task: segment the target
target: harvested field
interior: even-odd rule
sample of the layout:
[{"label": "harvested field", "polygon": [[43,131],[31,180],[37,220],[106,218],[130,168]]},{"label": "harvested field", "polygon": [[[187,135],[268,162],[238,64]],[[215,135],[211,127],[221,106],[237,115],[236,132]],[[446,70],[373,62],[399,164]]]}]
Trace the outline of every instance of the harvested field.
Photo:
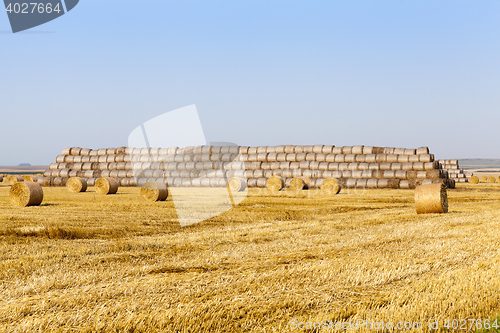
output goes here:
[{"label": "harvested field", "polygon": [[139,188],[123,188],[114,196],[97,195],[93,186],[85,193],[72,194],[64,188],[44,188],[45,200],[40,207],[16,208],[9,203],[9,187],[0,185],[0,331],[105,332],[278,332],[289,331],[291,319],[304,322],[328,319],[334,322],[362,319],[389,322],[423,322],[426,329],[428,321],[458,318],[493,318],[500,310],[500,184],[457,185],[458,189],[448,191],[449,213],[438,215],[416,215],[413,190],[388,190],[343,191],[337,196],[322,196],[319,190],[296,192],[285,190],[278,195],[269,196],[266,189],[250,189],[248,197],[236,208],[202,223],[182,228],[178,225],[172,201],[148,202],[141,197]]}]

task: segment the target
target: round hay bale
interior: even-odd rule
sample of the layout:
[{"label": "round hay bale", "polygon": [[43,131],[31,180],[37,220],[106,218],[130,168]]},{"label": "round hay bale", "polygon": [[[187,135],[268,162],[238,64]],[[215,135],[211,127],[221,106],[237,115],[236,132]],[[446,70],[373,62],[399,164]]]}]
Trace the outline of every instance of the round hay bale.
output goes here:
[{"label": "round hay bale", "polygon": [[500,176],[496,179],[496,183],[500,183]]},{"label": "round hay bale", "polygon": [[[265,170],[264,173],[264,178],[269,178],[273,176],[273,170]],[[228,176],[229,178],[229,175]]]},{"label": "round hay bale", "polygon": [[231,177],[227,183],[227,185],[228,189],[232,192],[241,192],[246,190],[247,188],[247,182],[245,179],[238,177]]},{"label": "round hay bale", "polygon": [[312,145],[305,145],[304,147],[303,145],[303,150],[302,152],[307,154],[308,153],[313,153],[314,146]]},{"label": "round hay bale", "polygon": [[418,186],[415,190],[415,205],[417,214],[438,213],[448,213],[448,200],[447,195],[446,186],[443,182],[442,184],[430,184],[422,185]]},{"label": "round hay bale", "polygon": [[398,163],[398,158],[399,154],[388,154],[386,158],[386,162],[389,163]]},{"label": "round hay bale", "polygon": [[315,160],[319,162],[325,162],[327,158],[327,155],[325,154],[316,154],[316,158]]},{"label": "round hay bale", "polygon": [[362,145],[355,145],[357,146],[353,146],[351,150],[351,154],[353,154],[358,155],[363,154],[363,150],[364,146]]},{"label": "round hay bale", "polygon": [[322,153],[325,154],[332,154],[333,150],[335,146],[333,145],[324,145],[322,149]]},{"label": "round hay bale", "polygon": [[333,147],[332,150],[331,155],[335,155],[333,156],[337,155],[342,154],[342,147]]},{"label": "round hay bale", "polygon": [[3,182],[3,178],[4,180],[3,176],[0,176],[0,182]]},{"label": "round hay bale", "polygon": [[53,177],[47,176],[49,177],[39,177],[38,182],[41,186],[45,186],[47,187],[52,185],[53,183]]},{"label": "round hay bale", "polygon": [[[327,171],[329,170],[329,167],[331,163],[325,162],[320,162],[318,166],[318,170]],[[308,166],[307,168],[303,168],[301,163],[301,168],[304,169],[308,169]],[[333,170],[334,169],[330,170],[333,171]],[[338,168],[338,163],[337,166]]]},{"label": "round hay bale", "polygon": [[23,207],[32,206],[38,206],[42,203],[43,199],[43,192],[42,188],[38,183],[30,182],[22,183],[17,183],[12,186],[10,190],[10,199],[12,203],[17,206]]},{"label": "round hay bale", "polygon": [[333,162],[338,163],[344,163],[346,162],[345,157],[345,155],[343,154],[335,154],[337,155],[332,155],[335,157]]},{"label": "round hay bale", "polygon": [[489,178],[488,176],[487,182],[490,183],[495,183],[496,180],[495,177],[491,176]]},{"label": "round hay bale", "polygon": [[429,154],[429,148],[427,147],[421,147],[416,149],[416,154],[418,155]]},{"label": "round hay bale", "polygon": [[160,201],[164,201],[167,199],[168,195],[168,189],[165,183],[161,182],[147,182],[142,186],[140,191],[143,198],[148,201],[155,202]]},{"label": "round hay bale", "polygon": [[322,194],[327,195],[335,195],[339,194],[342,188],[340,184],[338,183],[336,179],[331,178],[327,178],[321,182],[320,187]]},{"label": "round hay bale", "polygon": [[351,178],[356,179],[362,179],[363,177],[362,178],[363,174],[363,171],[359,170],[353,170],[351,176]]},{"label": "round hay bale", "polygon": [[70,178],[66,183],[66,186],[69,191],[73,193],[79,193],[84,192],[87,190],[87,186],[88,186],[87,182],[84,178],[76,177],[72,177],[74,178]]},{"label": "round hay bale", "polygon": [[14,184],[20,182],[24,182],[24,180],[22,176],[14,175],[8,175],[10,176],[6,176],[5,180],[6,182]]},{"label": "round hay bale", "polygon": [[266,178],[262,177],[258,178],[257,177],[257,181],[256,186],[259,188],[266,188]]},{"label": "round hay bale", "polygon": [[385,147],[383,151],[384,154],[393,154],[395,153],[395,149],[397,148],[389,147]]},{"label": "round hay bale", "polygon": [[284,186],[284,180],[281,178],[276,176],[272,176],[266,180],[266,188],[272,192],[273,193],[278,192],[282,190]]},{"label": "round hay bale", "polygon": [[392,163],[380,163],[379,168],[380,166],[380,170],[384,171],[388,170],[392,170]]},{"label": "round hay bale", "polygon": [[360,154],[362,155],[356,155],[355,162],[364,163],[366,162],[366,156],[368,155],[364,155]]},{"label": "round hay bale", "polygon": [[396,154],[398,155],[405,154],[405,148],[394,148],[394,152],[391,154]]},{"label": "round hay bale", "polygon": [[346,155],[351,154],[352,154],[352,148],[354,147],[350,146],[343,146],[342,149],[342,154]]},{"label": "round hay bale", "polygon": [[308,189],[310,184],[310,179],[305,177],[297,177],[291,179],[289,187],[293,190],[295,191],[299,191],[303,189]]},{"label": "round hay bale", "polygon": [[346,154],[344,160],[344,162],[349,163],[351,163],[356,162],[356,155],[354,154]]},{"label": "round hay bale", "polygon": [[344,185],[348,188],[352,189],[356,187],[357,181],[356,179],[346,179],[346,185]]},{"label": "round hay bale", "polygon": [[426,171],[427,170],[440,169],[440,165],[439,162],[435,161],[431,162],[424,163],[424,167]]},{"label": "round hay bale", "polygon": [[402,170],[407,171],[412,171],[413,169],[413,164],[415,163],[408,162],[406,163],[402,163]]},{"label": "round hay bale", "polygon": [[363,149],[363,154],[367,155],[372,154],[374,154],[374,147],[372,146],[364,146]]},{"label": "round hay bale", "polygon": [[266,158],[267,162],[274,162],[278,161],[277,156],[279,155],[276,153],[268,153]]},{"label": "round hay bale", "polygon": [[312,152],[315,153],[320,154],[318,153],[323,153],[323,151],[324,145],[314,145],[312,149]]},{"label": "round hay bale", "polygon": [[396,179],[405,180],[407,179],[407,171],[400,170],[396,170],[394,176]]},{"label": "round hay bale", "polygon": [[367,179],[367,182],[366,187],[369,188],[377,188],[377,186],[378,180],[376,179],[370,178],[372,179]]},{"label": "round hay bale", "polygon": [[24,182],[33,182],[33,177],[30,175],[24,175],[20,176],[22,177]]},{"label": "round hay bale", "polygon": [[68,155],[60,155],[56,157],[56,163],[64,163],[67,156]]},{"label": "round hay bale", "polygon": [[402,165],[404,164],[400,163],[391,163],[391,170],[397,171],[402,170]]},{"label": "round hay bale", "polygon": [[341,171],[345,171],[349,170],[349,163],[338,163],[338,170]]},{"label": "round hay bale", "polygon": [[76,156],[80,155],[81,149],[80,147],[74,147],[70,149],[70,154],[67,155],[70,155]]},{"label": "round hay bale", "polygon": [[[340,165],[339,163],[331,162],[323,162],[328,164],[328,166],[327,170],[330,171],[339,171]],[[321,162],[320,165],[322,164]]]},{"label": "round hay bale", "polygon": [[376,154],[376,163],[383,163],[387,161],[387,154]]},{"label": "round hay bale", "polygon": [[405,163],[409,162],[409,155],[402,154],[400,155],[396,155],[398,156],[397,161],[399,163]]},{"label": "round hay bale", "polygon": [[410,185],[409,180],[401,180],[400,183],[400,189],[410,189]]},{"label": "round hay bale", "polygon": [[426,163],[433,162],[432,157],[430,154],[424,154],[420,155],[416,155],[419,156],[419,160],[417,161]]},{"label": "round hay bale", "polygon": [[335,156],[336,156],[338,155],[331,154],[327,154],[325,160],[326,162],[331,163],[335,163]]},{"label": "round hay bale", "polygon": [[425,173],[426,173],[426,177],[424,178],[432,179],[439,178],[443,178],[443,174],[442,170],[438,169],[434,169],[436,170],[426,170]]},{"label": "round hay bale", "polygon": [[[411,162],[419,162],[420,158],[420,155],[408,155],[408,161]],[[429,159],[430,161],[430,158]]]},{"label": "round hay bale", "polygon": [[118,190],[119,185],[116,179],[109,177],[102,177],[97,180],[95,184],[96,192],[99,194],[105,195],[112,194],[116,194]]},{"label": "round hay bale", "polygon": [[53,186],[65,186],[67,181],[67,179],[65,178],[59,177],[55,177],[53,181]]},{"label": "round hay bale", "polygon": [[482,177],[481,175],[480,182],[487,182],[488,178],[488,176],[484,175]]}]

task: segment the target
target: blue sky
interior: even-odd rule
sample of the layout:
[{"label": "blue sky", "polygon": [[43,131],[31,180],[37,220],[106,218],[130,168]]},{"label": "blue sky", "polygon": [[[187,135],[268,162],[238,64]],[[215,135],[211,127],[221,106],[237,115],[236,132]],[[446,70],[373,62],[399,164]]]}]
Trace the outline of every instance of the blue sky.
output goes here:
[{"label": "blue sky", "polygon": [[81,0],[78,6],[61,18],[22,33],[11,34],[6,12],[0,15],[0,143],[0,165],[45,164],[51,163],[64,147],[75,146],[95,148],[127,145],[128,134],[140,124],[165,112],[196,103],[207,140],[232,142],[242,145],[307,144],[364,145],[407,147],[429,146],[438,158],[500,158],[498,127],[500,122],[500,2],[496,1],[233,1],[173,1]]}]

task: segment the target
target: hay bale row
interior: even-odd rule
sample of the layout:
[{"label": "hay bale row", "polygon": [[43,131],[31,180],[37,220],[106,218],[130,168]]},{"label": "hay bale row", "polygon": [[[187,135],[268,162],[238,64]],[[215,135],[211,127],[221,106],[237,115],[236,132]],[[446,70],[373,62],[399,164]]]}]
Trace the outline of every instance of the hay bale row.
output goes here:
[{"label": "hay bale row", "polygon": [[459,160],[439,160],[440,168],[447,171],[449,175],[449,177],[453,179],[457,182],[463,183],[471,181],[470,180],[470,179],[473,175],[473,173],[469,172],[464,172],[464,170],[460,168],[458,161]]},{"label": "hay bale row", "polygon": [[7,175],[4,179],[6,183],[13,184],[17,183],[18,182],[24,182],[24,178],[22,176],[16,175]]},{"label": "hay bale row", "polygon": [[456,160],[439,160],[439,162],[443,165],[458,166],[458,160],[454,159]]},{"label": "hay bale row", "polygon": [[384,147],[362,146],[364,145],[336,147],[333,145],[280,145],[276,146],[261,146],[257,147],[239,146],[194,146],[181,148],[177,147],[161,148],[132,148],[128,147],[112,148],[103,148],[95,150],[77,147],[67,148],[63,149],[62,155],[81,156],[127,155],[166,155],[209,154],[222,154],[226,153],[237,154],[279,153],[308,153],[331,154],[394,154],[417,155],[429,154],[429,147],[422,147],[415,149]]},{"label": "hay bale row", "polygon": [[289,186],[292,179],[302,177],[305,184],[308,178],[314,187],[318,179],[340,178],[356,182],[380,181],[380,188],[394,187],[392,179],[414,183],[426,179],[444,179],[448,177],[447,171],[439,170],[440,165],[426,147],[415,149],[371,147],[367,146],[350,146],[340,147],[320,145],[308,146],[289,146],[266,147],[206,146],[179,148],[105,148],[93,150],[76,147],[65,149],[40,179],[40,183],[55,186],[65,185],[68,179],[77,177],[87,180],[88,186],[92,186],[101,178],[114,178],[120,186],[141,186],[148,182],[160,181],[173,186],[225,186],[228,178],[246,179],[248,187],[266,187],[267,180],[273,176],[288,181],[284,186]]},{"label": "hay bale row", "polygon": [[[93,163],[148,162],[161,162],[165,163],[178,162],[230,162],[234,161],[241,162],[299,162],[303,161],[334,162],[340,163],[345,162],[362,162],[375,163],[388,162],[392,163],[417,162],[434,162],[434,154],[411,155],[401,154],[339,154],[305,153],[269,153],[247,154],[238,154],[224,153],[224,154],[176,155],[108,155],[86,156],[60,155],[56,157],[56,163]],[[52,164],[49,169],[56,168]]]},{"label": "hay bale row", "polygon": [[347,170],[341,171],[319,170],[297,169],[257,170],[176,170],[172,171],[154,170],[121,171],[116,170],[94,171],[80,171],[76,172],[72,171],[68,172],[53,170],[46,172],[45,177],[52,177],[71,178],[75,177],[84,178],[98,178],[102,177],[121,178],[226,178],[236,177],[243,178],[269,178],[273,176],[288,178],[298,177],[321,178],[343,178],[366,179],[372,178],[383,179],[389,179],[393,178],[402,179],[419,179],[446,178],[446,173],[442,170],[422,170],[418,171],[412,170]]},{"label": "hay bale row", "polygon": [[198,162],[179,163],[175,162],[169,163],[151,163],[147,162],[129,163],[68,163],[56,164],[44,172],[43,176],[54,176],[73,177],[77,175],[73,172],[78,172],[82,171],[86,172],[99,171],[121,171],[160,170],[169,171],[196,170],[200,171],[205,170],[267,170],[300,169],[331,171],[344,171],[349,170],[353,171],[374,170],[391,170],[422,171],[439,169],[439,165],[433,162],[379,163],[361,163],[357,162],[349,163],[323,162],[314,162],[305,161],[301,162],[230,162],[226,163]]},{"label": "hay bale row", "polygon": [[[335,179],[341,187],[346,188],[389,189],[413,189],[417,186],[423,184],[443,183],[449,188],[455,188],[455,181],[448,179],[411,179],[407,180],[395,179],[379,179],[325,178],[319,178],[297,177],[290,178],[276,177],[280,185],[273,186],[269,185],[269,178],[262,177],[249,179],[236,177],[233,177],[228,179],[224,178],[132,178],[112,178],[116,183],[116,190],[120,186],[143,186],[147,183],[162,183],[170,187],[220,187],[229,186],[233,192],[245,190],[246,186],[250,188],[258,187],[262,188],[266,187],[274,192],[279,191],[278,188],[287,188],[296,189],[321,188],[322,182],[326,179]],[[99,180],[104,178],[97,179],[84,179],[90,187],[95,184],[99,184]],[[293,179],[301,179],[301,181],[297,181],[292,182]],[[109,194],[113,194],[112,190]]]}]

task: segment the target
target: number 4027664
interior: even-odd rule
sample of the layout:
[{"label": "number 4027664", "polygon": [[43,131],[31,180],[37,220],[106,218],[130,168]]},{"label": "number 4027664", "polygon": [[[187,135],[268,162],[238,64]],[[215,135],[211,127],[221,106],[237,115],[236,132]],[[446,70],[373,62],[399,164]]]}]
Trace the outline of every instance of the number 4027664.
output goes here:
[{"label": "number 4027664", "polygon": [[41,14],[45,13],[49,14],[53,12],[59,13],[62,11],[58,2],[54,8],[51,3],[43,4],[45,3],[9,3],[6,9],[7,13],[24,14],[37,13]]}]

